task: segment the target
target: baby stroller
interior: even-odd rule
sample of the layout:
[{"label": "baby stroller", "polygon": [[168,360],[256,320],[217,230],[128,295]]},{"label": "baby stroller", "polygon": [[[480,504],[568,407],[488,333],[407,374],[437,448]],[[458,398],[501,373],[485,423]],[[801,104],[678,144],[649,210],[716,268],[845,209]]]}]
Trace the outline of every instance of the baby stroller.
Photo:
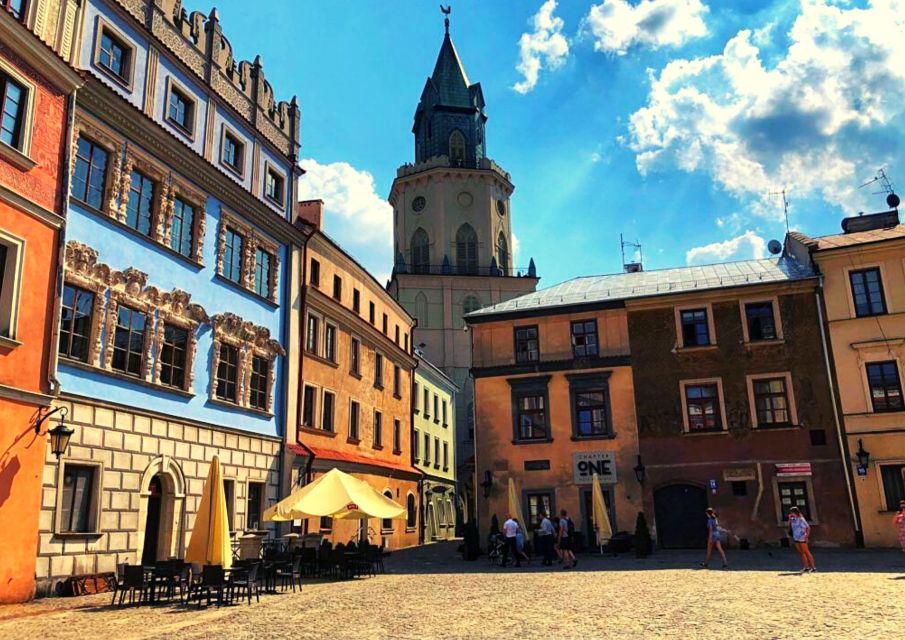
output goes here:
[{"label": "baby stroller", "polygon": [[505,542],[501,534],[492,534],[489,539],[489,549],[488,556],[491,566],[505,566],[504,562],[505,558],[504,552]]}]

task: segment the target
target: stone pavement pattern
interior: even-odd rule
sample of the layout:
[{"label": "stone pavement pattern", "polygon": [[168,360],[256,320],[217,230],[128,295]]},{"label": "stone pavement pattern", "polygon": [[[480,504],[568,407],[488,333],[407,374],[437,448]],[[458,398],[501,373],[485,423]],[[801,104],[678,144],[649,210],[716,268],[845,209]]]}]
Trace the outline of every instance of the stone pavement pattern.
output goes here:
[{"label": "stone pavement pattern", "polygon": [[701,554],[665,551],[647,559],[580,557],[580,567],[572,571],[533,565],[519,569],[492,569],[484,559],[469,564],[458,559],[453,545],[445,543],[395,553],[387,563],[387,575],[347,582],[319,582],[306,584],[302,593],[264,596],[258,604],[196,610],[169,606],[110,609],[110,594],[38,601],[30,604],[0,607],[0,638],[177,638],[181,640],[208,638],[382,638],[405,639],[454,638],[640,638],[727,639],[898,638],[905,620],[905,558],[900,552],[816,552],[819,571],[813,575],[796,575],[797,559],[787,550],[736,552],[730,554],[731,571],[695,569]]}]

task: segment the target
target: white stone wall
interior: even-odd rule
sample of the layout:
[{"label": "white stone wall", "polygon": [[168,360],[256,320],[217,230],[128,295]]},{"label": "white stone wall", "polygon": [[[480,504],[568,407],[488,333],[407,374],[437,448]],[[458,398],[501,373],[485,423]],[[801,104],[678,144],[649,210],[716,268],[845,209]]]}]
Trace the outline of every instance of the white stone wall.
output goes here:
[{"label": "white stone wall", "polygon": [[172,542],[166,547],[181,558],[188,543],[211,460],[215,454],[220,458],[225,479],[234,481],[233,515],[237,535],[242,535],[246,520],[246,488],[248,482],[262,482],[267,485],[263,509],[276,502],[279,496],[279,456],[281,443],[275,439],[179,422],[80,401],[59,401],[54,404],[68,407],[67,422],[74,430],[69,448],[61,460],[76,464],[80,461],[100,464],[98,530],[91,534],[56,534],[55,527],[60,466],[49,448],[44,469],[39,544],[36,575],[43,588],[69,576],[114,571],[117,563],[140,563],[143,547],[148,484],[158,470],[172,480],[172,494],[163,502],[170,505]]}]

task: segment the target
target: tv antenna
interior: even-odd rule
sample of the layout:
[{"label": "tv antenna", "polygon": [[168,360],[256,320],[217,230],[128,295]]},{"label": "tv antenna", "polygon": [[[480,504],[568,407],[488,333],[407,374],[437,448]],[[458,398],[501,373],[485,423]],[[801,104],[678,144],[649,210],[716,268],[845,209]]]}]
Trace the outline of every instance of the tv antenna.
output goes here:
[{"label": "tv antenna", "polygon": [[873,195],[886,195],[886,203],[892,209],[897,209],[900,203],[900,198],[895,192],[893,185],[885,172],[884,168],[881,167],[874,178],[864,183],[858,187],[860,189],[878,182],[881,190],[873,193]]},{"label": "tv antenna", "polygon": [[789,224],[788,211],[788,206],[787,191],[784,187],[781,191],[769,192],[767,195],[771,197],[780,196],[782,203],[786,229],[787,233],[789,232],[790,228]]},{"label": "tv antenna", "polygon": [[[622,234],[620,234],[620,239],[623,268],[624,273],[637,273],[643,271],[642,252],[642,244],[638,241],[633,242],[625,240]],[[631,260],[626,262],[626,247],[630,247],[630,252]]]}]

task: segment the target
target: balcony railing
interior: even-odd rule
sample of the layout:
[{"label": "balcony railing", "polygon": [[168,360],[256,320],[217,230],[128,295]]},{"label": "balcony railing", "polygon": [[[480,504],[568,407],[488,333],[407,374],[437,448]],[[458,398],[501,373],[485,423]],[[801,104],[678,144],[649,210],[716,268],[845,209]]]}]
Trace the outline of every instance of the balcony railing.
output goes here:
[{"label": "balcony railing", "polygon": [[439,265],[409,265],[399,261],[394,268],[394,274],[406,273],[411,274],[436,275],[485,276],[510,277],[537,277],[533,259],[527,267],[516,267],[504,269],[494,265],[486,266],[459,266],[446,263]]}]

